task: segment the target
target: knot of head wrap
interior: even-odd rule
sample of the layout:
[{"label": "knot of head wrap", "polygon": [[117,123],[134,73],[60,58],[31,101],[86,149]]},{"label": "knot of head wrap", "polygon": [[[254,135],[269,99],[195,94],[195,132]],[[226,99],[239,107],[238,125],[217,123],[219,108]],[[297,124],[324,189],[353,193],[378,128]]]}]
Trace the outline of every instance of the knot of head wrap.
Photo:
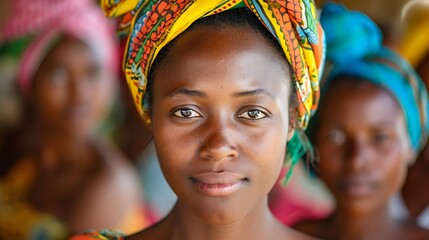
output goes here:
[{"label": "knot of head wrap", "polygon": [[105,69],[111,71],[115,69],[116,61],[115,35],[113,26],[103,15],[102,11],[94,4],[92,0],[37,0],[30,1],[24,0],[15,0],[11,2],[11,12],[6,20],[1,32],[0,39],[0,45],[2,53],[6,52],[3,57],[13,58],[18,63],[17,78],[21,89],[24,93],[29,91],[30,86],[36,72],[41,63],[53,46],[64,36],[75,38],[87,44],[94,53],[97,60]]},{"label": "knot of head wrap", "polygon": [[334,79],[340,76],[350,76],[359,78],[369,82],[386,90],[396,99],[404,114],[410,142],[414,150],[419,151],[427,139],[429,128],[428,114],[429,110],[428,92],[423,82],[409,63],[397,54],[382,45],[382,36],[381,32],[373,21],[363,14],[358,12],[349,11],[340,5],[330,3],[323,6],[321,17],[321,23],[326,32],[327,46],[327,68],[321,84],[322,101],[330,82]]},{"label": "knot of head wrap", "polygon": [[316,10],[313,0],[210,0],[181,0],[177,1],[167,0],[103,0],[101,5],[106,15],[110,17],[120,17],[120,31],[128,34],[128,40],[123,65],[128,84],[138,110],[148,124],[150,122],[149,111],[144,99],[150,68],[160,50],[184,31],[194,22],[201,18],[239,7],[246,7],[252,11],[278,40],[293,71],[299,106],[297,110],[298,122],[298,127],[305,129],[311,114],[317,107],[319,96],[319,76],[324,60],[324,47],[323,31],[316,18]]}]

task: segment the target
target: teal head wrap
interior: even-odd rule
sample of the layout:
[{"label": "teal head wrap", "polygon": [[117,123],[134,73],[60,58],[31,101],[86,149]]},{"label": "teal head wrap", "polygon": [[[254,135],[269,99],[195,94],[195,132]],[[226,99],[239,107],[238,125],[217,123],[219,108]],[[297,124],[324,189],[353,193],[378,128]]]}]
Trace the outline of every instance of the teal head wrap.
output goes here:
[{"label": "teal head wrap", "polygon": [[324,76],[321,83],[321,89],[322,101],[330,82],[339,76],[348,76],[355,77],[366,80],[388,91],[397,101],[403,112],[405,119],[411,146],[416,152],[420,151],[426,142],[429,131],[428,113],[429,111],[428,103],[429,103],[427,90],[423,82],[410,65],[400,56],[382,45],[382,36],[381,32],[375,23],[362,13],[349,11],[339,4],[328,3],[323,8],[321,16],[321,23],[325,31],[327,43],[327,63]]}]

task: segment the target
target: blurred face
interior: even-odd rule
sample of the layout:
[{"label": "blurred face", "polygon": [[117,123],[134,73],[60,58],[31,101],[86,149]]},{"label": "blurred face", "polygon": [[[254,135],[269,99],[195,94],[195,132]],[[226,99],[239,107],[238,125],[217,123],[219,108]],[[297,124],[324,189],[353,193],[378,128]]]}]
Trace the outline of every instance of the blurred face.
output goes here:
[{"label": "blurred face", "polygon": [[68,135],[86,135],[92,132],[100,123],[110,106],[114,85],[113,78],[105,73],[95,58],[88,46],[78,40],[70,39],[65,39],[58,44],[47,56],[42,63],[35,77],[34,86],[32,91],[36,114],[42,125],[47,130]]},{"label": "blurred face", "polygon": [[203,27],[199,27],[180,37],[155,75],[153,91],[152,128],[162,170],[168,182],[179,198],[179,206],[189,209],[204,221],[215,224],[226,224],[244,217],[259,206],[266,205],[267,195],[279,175],[283,163],[287,141],[292,135],[292,131],[289,127],[288,102],[291,80],[286,64],[259,34],[246,29],[229,28],[221,30]]},{"label": "blurred face", "polygon": [[357,83],[353,81],[340,79],[328,91],[320,109],[320,124],[315,135],[315,143],[320,155],[320,175],[336,198],[340,211],[344,210],[356,213],[364,213],[387,205],[387,201],[395,192],[399,191],[404,179],[408,164],[413,160],[403,115],[397,102],[384,90],[365,81]]}]

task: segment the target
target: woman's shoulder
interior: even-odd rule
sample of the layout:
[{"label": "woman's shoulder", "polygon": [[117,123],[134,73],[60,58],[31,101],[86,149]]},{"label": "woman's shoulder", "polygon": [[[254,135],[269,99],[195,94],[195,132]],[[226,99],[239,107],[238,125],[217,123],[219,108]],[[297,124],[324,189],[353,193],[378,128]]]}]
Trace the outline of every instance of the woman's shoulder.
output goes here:
[{"label": "woman's shoulder", "polygon": [[96,143],[95,145],[99,155],[102,161],[102,167],[100,173],[97,177],[93,179],[95,184],[95,189],[103,189],[108,190],[109,194],[125,196],[135,195],[136,192],[140,195],[139,191],[141,189],[139,180],[138,173],[135,167],[116,147],[109,143],[101,141]]},{"label": "woman's shoulder", "polygon": [[416,224],[415,222],[411,221],[404,221],[406,222],[402,222],[405,230],[398,234],[399,235],[403,236],[403,239],[429,239],[429,230],[421,227]]},{"label": "woman's shoulder", "polygon": [[69,240],[117,240],[124,240],[125,236],[122,232],[113,230],[104,230],[98,231],[90,230],[78,235],[72,236]]},{"label": "woman's shoulder", "polygon": [[325,238],[326,233],[327,229],[327,222],[326,218],[321,220],[306,220],[294,225],[293,228],[298,231],[309,235],[312,236],[320,238]]}]

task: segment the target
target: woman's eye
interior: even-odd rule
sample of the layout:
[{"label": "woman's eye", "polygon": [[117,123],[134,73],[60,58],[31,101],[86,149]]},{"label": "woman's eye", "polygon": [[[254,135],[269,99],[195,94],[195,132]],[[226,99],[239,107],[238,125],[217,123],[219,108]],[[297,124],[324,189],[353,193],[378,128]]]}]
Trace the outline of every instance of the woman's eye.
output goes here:
[{"label": "woman's eye", "polygon": [[259,110],[249,110],[245,112],[239,115],[238,114],[238,118],[250,119],[255,120],[261,119],[267,117],[267,114],[266,114]]},{"label": "woman's eye", "polygon": [[375,134],[372,138],[373,142],[376,143],[383,143],[388,141],[389,139],[390,141],[391,136],[389,134],[383,133],[377,133],[379,134]]},{"label": "woman's eye", "polygon": [[101,68],[97,66],[92,66],[88,69],[87,74],[87,76],[89,80],[94,81],[101,80]]},{"label": "woman's eye", "polygon": [[340,145],[344,143],[346,139],[345,133],[340,130],[336,129],[333,129],[329,131],[328,135],[328,139],[329,141],[334,143]]},{"label": "woman's eye", "polygon": [[184,109],[180,109],[174,112],[173,114],[178,117],[181,118],[192,118],[203,117],[199,113],[191,109],[186,109],[186,108]]},{"label": "woman's eye", "polygon": [[68,79],[68,74],[66,69],[62,67],[57,67],[53,69],[52,70],[50,74],[50,81],[55,84],[64,84]]}]

